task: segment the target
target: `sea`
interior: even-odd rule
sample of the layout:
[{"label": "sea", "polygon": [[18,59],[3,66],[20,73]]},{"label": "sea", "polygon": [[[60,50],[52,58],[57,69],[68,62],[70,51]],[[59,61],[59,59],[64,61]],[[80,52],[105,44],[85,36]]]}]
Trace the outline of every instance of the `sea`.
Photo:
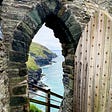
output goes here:
[{"label": "sea", "polygon": [[[44,74],[44,76],[42,78],[42,82],[48,86],[48,87],[45,88],[48,89],[49,89],[53,92],[62,96],[63,96],[64,92],[64,88],[62,80],[63,76],[62,62],[64,61],[64,56],[63,58],[61,50],[53,50],[53,52],[57,54],[57,57],[52,60],[52,64],[41,67],[42,69],[42,74]],[[60,102],[51,101],[52,104],[55,104],[60,106],[62,101],[62,100],[59,99],[55,97],[51,96],[51,100],[52,99],[59,101]],[[43,111],[44,112],[45,112],[45,108],[47,107],[41,105],[37,105],[37,107]],[[40,100],[45,101],[45,98],[39,97],[40,96],[35,96],[35,100],[36,99]],[[51,107],[51,112],[57,112],[60,110],[52,108]],[[45,96],[45,94],[39,91],[36,93],[43,96]]]}]

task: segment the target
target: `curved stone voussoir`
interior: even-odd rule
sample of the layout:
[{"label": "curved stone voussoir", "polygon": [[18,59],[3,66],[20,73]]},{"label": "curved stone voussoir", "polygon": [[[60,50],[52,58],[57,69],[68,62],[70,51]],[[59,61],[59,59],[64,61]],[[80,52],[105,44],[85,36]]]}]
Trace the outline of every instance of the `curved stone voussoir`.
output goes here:
[{"label": "curved stone voussoir", "polygon": [[62,6],[61,2],[58,1],[60,0],[45,0],[40,4],[44,4],[42,3],[47,4],[45,5],[49,8],[50,12],[54,13],[56,16],[59,10]]},{"label": "curved stone voussoir", "polygon": [[9,61],[14,62],[21,62],[19,63],[23,62],[23,63],[27,61],[28,59],[28,55],[26,53],[22,53],[17,51],[9,51]]},{"label": "curved stone voussoir", "polygon": [[27,14],[31,19],[31,20],[36,22],[37,25],[41,25],[45,22],[43,22],[40,15],[39,14],[38,10],[35,8],[31,11],[31,12]]},{"label": "curved stone voussoir", "polygon": [[[63,82],[65,88],[66,86],[66,89],[69,85],[69,78],[67,73],[64,73],[63,78]],[[64,72],[66,72],[65,70]]]},{"label": "curved stone voussoir", "polygon": [[62,7],[58,12],[57,16],[64,22],[66,22],[69,18],[71,15],[71,10],[70,9],[68,10],[67,11],[65,7]]},{"label": "curved stone voussoir", "polygon": [[[36,9],[37,12],[39,17],[42,22],[45,22],[46,16],[50,14],[50,11],[48,7],[46,6],[45,5],[45,3],[43,7],[43,5],[37,4]],[[44,6],[45,6],[45,9],[44,7]]]},{"label": "curved stone voussoir", "polygon": [[26,34],[25,33],[25,32],[20,31],[22,30],[17,30],[17,28],[14,32],[13,36],[15,40],[18,40],[25,43],[28,47],[29,46],[32,40],[30,36]]},{"label": "curved stone voussoir", "polygon": [[[73,43],[77,44],[80,37],[82,33],[81,25],[76,21],[73,15],[71,15],[65,23],[65,24],[69,30],[69,31],[71,35],[71,37],[73,41]],[[77,41],[77,42],[76,43],[76,41]]]},{"label": "curved stone voussoir", "polygon": [[72,14],[71,14],[67,20],[65,21],[65,25],[69,28],[74,25],[75,26],[80,26],[80,28],[81,28],[80,24],[78,22]]},{"label": "curved stone voussoir", "polygon": [[71,14],[67,20],[66,22],[65,20],[65,25],[69,28],[70,27],[74,24],[76,24],[77,26],[78,23],[75,19],[73,15]]},{"label": "curved stone voussoir", "polygon": [[30,37],[34,36],[34,34],[35,34],[33,30],[31,29],[30,28],[28,25],[23,22],[21,22],[21,23],[17,25],[17,29],[22,31],[23,32],[24,32],[30,36],[32,36]]},{"label": "curved stone voussoir", "polygon": [[65,65],[63,67],[63,71],[66,73],[74,75],[72,74],[74,74],[73,67],[74,66]]},{"label": "curved stone voussoir", "polygon": [[70,26],[69,29],[69,30],[71,34],[74,41],[78,41],[81,36],[82,32],[82,30],[80,24],[76,23],[77,24],[72,24],[71,28]]},{"label": "curved stone voussoir", "polygon": [[36,32],[39,28],[40,29],[40,27],[38,26],[40,26],[35,20],[35,19],[28,15],[26,15],[23,19],[22,21],[26,24],[33,30]]},{"label": "curved stone voussoir", "polygon": [[12,45],[12,50],[22,53],[28,53],[29,49],[29,47],[30,46],[26,45],[26,43],[18,40],[13,40]]}]

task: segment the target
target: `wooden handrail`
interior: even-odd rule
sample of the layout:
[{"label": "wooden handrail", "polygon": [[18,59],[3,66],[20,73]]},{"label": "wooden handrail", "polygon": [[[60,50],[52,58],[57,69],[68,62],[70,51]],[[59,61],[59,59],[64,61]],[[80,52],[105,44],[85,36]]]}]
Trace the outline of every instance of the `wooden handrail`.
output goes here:
[{"label": "wooden handrail", "polygon": [[[30,93],[35,95],[46,99],[47,97],[48,96],[44,96],[34,92],[29,90],[29,94]],[[60,103],[62,102],[56,100],[52,98],[49,99],[55,102]]]},{"label": "wooden handrail", "polygon": [[[43,88],[37,86],[37,85],[30,83],[28,84],[31,85],[37,89],[43,92],[48,93],[49,91],[50,90],[47,90]],[[63,97],[62,96],[50,91],[50,93],[52,95],[61,99],[63,99]]]},{"label": "wooden handrail", "polygon": [[50,112],[50,107],[56,108],[59,109],[60,107],[56,105],[52,104],[51,105],[51,100],[54,101],[59,102],[53,99],[51,99],[51,95],[61,99],[63,99],[63,97],[62,96],[50,91],[50,89],[47,90],[43,88],[37,86],[37,85],[30,83],[28,84],[34,88],[36,88],[36,89],[45,93],[46,93],[47,96],[46,97],[41,95],[37,95],[39,94],[36,95],[43,97],[44,98],[46,98],[46,102],[34,99],[30,98],[29,97],[30,101],[31,102],[39,104],[47,106],[46,107],[46,112]]},{"label": "wooden handrail", "polygon": [[[48,103],[38,100],[30,98],[29,97],[30,102],[36,103],[39,104],[47,106],[49,106]],[[51,107],[58,109],[61,107],[53,104],[50,104],[50,108]],[[50,112],[50,111],[49,110],[49,112]]]}]

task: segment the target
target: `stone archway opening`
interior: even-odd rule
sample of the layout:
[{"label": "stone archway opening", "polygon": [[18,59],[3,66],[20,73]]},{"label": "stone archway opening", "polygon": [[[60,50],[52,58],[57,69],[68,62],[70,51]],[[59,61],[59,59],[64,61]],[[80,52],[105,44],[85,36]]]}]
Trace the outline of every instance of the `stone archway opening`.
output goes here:
[{"label": "stone archway opening", "polygon": [[[46,18],[45,23],[46,27],[48,27],[53,30],[54,34],[56,37],[57,38],[58,38],[63,48],[62,49],[63,53],[62,54],[64,57],[65,60],[68,55],[67,51],[69,48],[64,47],[67,46],[69,44],[71,50],[72,48],[72,52],[74,52],[73,49],[74,51],[74,46],[71,47],[73,39],[74,38],[70,38],[71,36],[70,32],[68,30],[64,24],[65,23],[61,22],[61,20],[54,15],[50,15]],[[69,61],[71,60],[71,56],[67,58],[67,61],[69,62],[63,62],[63,66],[64,74],[60,74],[63,75],[63,80],[62,78],[64,86],[66,89],[67,91],[69,87],[69,76],[68,76],[70,68],[69,67],[74,66],[74,64],[73,66],[74,62],[71,62],[73,61],[73,57],[72,57],[72,61]],[[72,97],[73,96],[71,96],[73,93],[72,89],[73,85],[73,83],[72,81],[70,87],[71,91],[70,89],[70,94],[68,94]],[[66,68],[66,63],[69,63],[68,66],[68,68]],[[72,71],[71,75],[73,75],[73,68],[70,70]],[[73,100],[72,98],[70,99]]]},{"label": "stone archway opening", "polygon": [[[63,96],[64,90],[63,84],[62,80],[63,76],[62,62],[64,61],[64,57],[62,55],[62,50],[61,43],[60,43],[58,38],[54,37],[54,34],[52,30],[45,26],[45,24],[43,24],[41,28],[39,30],[34,37],[30,46],[30,58],[28,60],[32,57],[33,59],[34,57],[35,62],[40,66],[41,70],[41,74],[40,73],[36,74],[38,72],[32,73],[32,74],[40,76],[42,76],[41,78],[41,79],[38,80],[38,76],[37,78],[35,82],[36,84],[37,85],[42,88],[47,90],[50,89],[50,91],[51,91],[62,96]],[[35,58],[36,56],[32,55],[32,49],[35,44],[36,44],[44,45],[44,49],[43,49],[45,52],[44,56],[45,54],[48,58],[47,59],[42,57],[40,52],[40,56],[39,54],[35,60]],[[51,99],[54,99],[59,102],[56,102],[51,100],[51,103],[55,105],[59,105],[60,106],[62,99],[55,97],[54,98],[51,94]],[[46,107],[41,105],[37,104],[37,107],[44,111],[45,111]],[[32,78],[31,79],[31,70],[27,70],[29,71],[28,74],[30,81],[29,79],[30,83]],[[51,112],[57,112],[58,110],[59,109],[52,108],[51,106]],[[32,98],[33,93],[31,90],[28,95]],[[38,97],[38,98],[35,95],[34,100],[36,97],[38,100],[42,100],[43,101],[41,97]],[[38,93],[42,95],[44,95],[43,92],[42,92],[38,90]],[[37,53],[39,50],[37,46],[37,48],[35,47],[37,49]],[[49,50],[48,50],[45,49],[46,46],[48,48]],[[40,49],[41,51],[42,49],[42,45]],[[39,57],[41,58],[38,59],[38,57]],[[44,75],[43,77],[42,75],[42,74]],[[49,52],[49,51],[50,49],[50,53]],[[42,60],[41,62],[39,61]],[[45,96],[46,98],[46,93]],[[30,104],[32,104],[31,102]]]},{"label": "stone archway opening", "polygon": [[[27,79],[27,70],[26,63],[28,59],[29,48],[31,43],[34,36],[45,22],[45,25],[54,31],[54,33],[55,37],[59,39],[62,45],[62,53],[65,59],[65,61],[63,63],[63,69],[64,73],[63,77],[64,93],[64,97],[62,105],[60,111],[69,112],[73,111],[73,96],[74,72],[74,56],[77,44],[82,32],[81,27],[77,21],[75,20],[74,16],[72,16],[70,12],[66,10],[62,10],[65,8],[59,9],[61,8],[55,10],[55,12],[52,11],[44,4],[39,5],[39,3],[34,9],[29,12],[17,26],[14,31],[13,36],[12,45],[12,49],[9,53],[9,61],[14,65],[16,66],[9,66],[9,67],[12,71],[14,74],[14,75],[11,75],[10,79],[11,83],[10,81],[11,92],[12,91],[10,95],[11,96],[10,100],[10,104],[12,111],[16,109],[14,107],[19,108],[21,107],[21,109],[23,108],[27,110],[26,106],[28,103],[29,102],[27,96],[28,95],[27,90],[28,85],[27,82],[25,82]],[[12,78],[13,80],[16,75],[17,81],[12,84]],[[59,12],[57,16],[56,12]],[[15,73],[16,70],[17,74],[15,74]],[[65,15],[67,16],[65,19]],[[18,93],[18,89],[20,90]],[[12,103],[16,101],[16,103]],[[23,95],[27,94],[26,95],[26,96]],[[56,11],[59,10],[61,11]]]}]

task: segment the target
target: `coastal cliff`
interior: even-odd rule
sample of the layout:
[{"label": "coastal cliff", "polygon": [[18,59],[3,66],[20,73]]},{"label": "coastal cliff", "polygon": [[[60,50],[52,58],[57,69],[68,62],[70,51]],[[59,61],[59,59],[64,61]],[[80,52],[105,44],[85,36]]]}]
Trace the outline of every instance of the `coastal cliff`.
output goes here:
[{"label": "coastal cliff", "polygon": [[41,82],[41,77],[43,76],[41,67],[52,63],[52,59],[58,56],[47,48],[37,43],[32,42],[31,46],[30,47],[29,57],[28,60],[27,64],[28,70],[28,76],[29,82],[37,85],[41,87],[45,86],[46,85]]}]

